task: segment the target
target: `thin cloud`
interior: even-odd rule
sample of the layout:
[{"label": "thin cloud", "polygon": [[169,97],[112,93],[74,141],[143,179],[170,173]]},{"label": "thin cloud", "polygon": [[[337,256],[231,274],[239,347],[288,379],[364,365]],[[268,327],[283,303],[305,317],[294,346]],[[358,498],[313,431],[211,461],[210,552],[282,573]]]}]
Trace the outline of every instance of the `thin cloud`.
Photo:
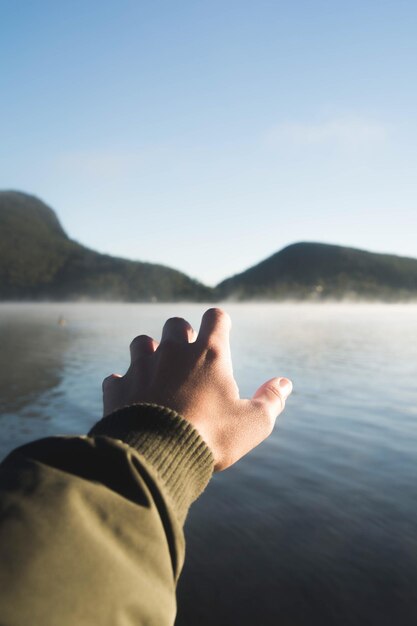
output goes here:
[{"label": "thin cloud", "polygon": [[285,122],[269,130],[266,136],[267,143],[271,145],[288,145],[301,146],[336,145],[344,148],[370,146],[383,143],[387,137],[387,128],[380,123],[354,117],[332,119],[319,123],[307,123]]}]

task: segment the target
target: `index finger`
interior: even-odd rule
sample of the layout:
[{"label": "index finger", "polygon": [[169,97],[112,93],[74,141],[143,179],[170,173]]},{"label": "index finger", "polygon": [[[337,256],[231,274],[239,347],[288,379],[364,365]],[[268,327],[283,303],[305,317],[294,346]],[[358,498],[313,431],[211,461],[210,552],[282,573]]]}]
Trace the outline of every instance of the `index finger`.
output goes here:
[{"label": "index finger", "polygon": [[229,346],[229,338],[231,326],[231,321],[229,315],[223,310],[219,308],[210,308],[203,315],[196,343],[198,343],[203,347],[217,347],[224,348]]}]

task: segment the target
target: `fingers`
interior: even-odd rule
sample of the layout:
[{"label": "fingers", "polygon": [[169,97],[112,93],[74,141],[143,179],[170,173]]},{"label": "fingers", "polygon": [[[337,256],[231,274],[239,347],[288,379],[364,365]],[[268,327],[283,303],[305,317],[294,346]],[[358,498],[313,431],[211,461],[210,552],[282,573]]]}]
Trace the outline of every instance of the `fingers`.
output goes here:
[{"label": "fingers", "polygon": [[219,308],[211,308],[204,313],[201,324],[197,340],[201,344],[205,347],[214,346],[224,348],[229,345],[229,338],[231,326],[231,321],[229,316],[226,312]]},{"label": "fingers", "polygon": [[118,379],[122,378],[122,375],[113,373],[105,378],[104,379],[102,383],[102,390],[104,391],[105,388],[111,383]]},{"label": "fingers", "polygon": [[142,356],[147,355],[154,353],[158,346],[158,342],[157,342],[152,338],[146,335],[139,335],[133,339],[130,345],[130,349],[131,359],[132,363]]},{"label": "fingers", "polygon": [[286,378],[272,378],[259,387],[259,389],[254,394],[253,399],[262,404],[268,415],[275,421],[276,417],[281,413],[284,408],[286,400],[292,391],[292,382]]},{"label": "fingers", "polygon": [[168,340],[183,343],[189,343],[194,342],[196,338],[196,334],[194,330],[188,322],[182,318],[174,317],[167,320],[163,328],[161,343]]}]

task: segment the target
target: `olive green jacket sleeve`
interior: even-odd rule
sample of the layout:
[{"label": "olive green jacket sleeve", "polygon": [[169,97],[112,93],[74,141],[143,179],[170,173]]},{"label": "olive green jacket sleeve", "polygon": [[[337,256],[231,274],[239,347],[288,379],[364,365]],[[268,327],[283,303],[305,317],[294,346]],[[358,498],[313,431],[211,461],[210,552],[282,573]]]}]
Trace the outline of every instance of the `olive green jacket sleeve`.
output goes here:
[{"label": "olive green jacket sleeve", "polygon": [[213,455],[197,432],[187,421],[169,409],[145,404],[124,408],[98,422],[88,436],[47,438],[24,446],[11,453],[0,465],[0,626],[140,626],[168,626],[174,623],[176,609],[175,588],[184,560],[183,524],[189,506],[205,488],[213,471]]}]

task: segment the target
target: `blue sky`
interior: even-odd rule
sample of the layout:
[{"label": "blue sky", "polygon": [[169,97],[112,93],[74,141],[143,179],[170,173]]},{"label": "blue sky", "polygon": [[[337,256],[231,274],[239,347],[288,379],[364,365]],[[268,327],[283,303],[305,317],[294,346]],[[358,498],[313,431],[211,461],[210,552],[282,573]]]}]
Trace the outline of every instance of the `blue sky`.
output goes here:
[{"label": "blue sky", "polygon": [[0,1],[0,189],[18,189],[37,195],[54,207],[70,237],[103,252],[170,265],[211,284],[244,269],[290,243],[301,240],[322,241],[417,257],[417,4],[413,1],[235,1],[45,1]]}]

